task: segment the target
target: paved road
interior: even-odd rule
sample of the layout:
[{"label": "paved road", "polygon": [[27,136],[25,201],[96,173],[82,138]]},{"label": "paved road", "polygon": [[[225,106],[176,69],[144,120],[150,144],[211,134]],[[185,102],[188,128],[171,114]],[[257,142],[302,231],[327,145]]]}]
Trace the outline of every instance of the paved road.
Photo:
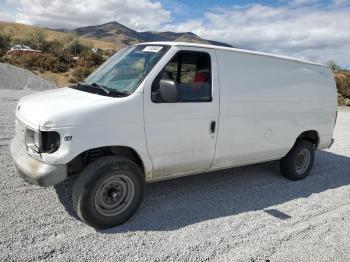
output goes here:
[{"label": "paved road", "polygon": [[279,176],[278,163],[274,162],[250,166],[152,184],[147,187],[145,200],[136,215],[124,225],[108,230],[96,231],[76,219],[70,203],[72,180],[55,187],[45,189],[27,184],[15,176],[8,151],[8,145],[14,133],[14,109],[18,98],[30,92],[26,90],[2,90],[0,95],[0,261],[35,261],[39,260],[68,261],[204,261],[350,261],[350,109],[340,108],[335,135],[336,142],[330,151],[317,151],[315,165],[310,177],[301,182],[291,182]]}]

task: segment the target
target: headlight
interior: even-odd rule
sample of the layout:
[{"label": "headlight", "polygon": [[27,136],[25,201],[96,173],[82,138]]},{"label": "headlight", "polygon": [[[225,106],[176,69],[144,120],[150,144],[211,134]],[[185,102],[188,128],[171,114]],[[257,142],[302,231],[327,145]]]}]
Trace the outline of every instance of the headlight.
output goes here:
[{"label": "headlight", "polygon": [[52,131],[35,131],[30,129],[26,129],[26,144],[29,148],[38,153],[52,153],[58,150],[58,149],[60,145],[60,136],[58,132]]},{"label": "headlight", "polygon": [[38,131],[34,131],[34,146],[35,144],[36,148],[40,148],[39,137],[39,132]]},{"label": "headlight", "polygon": [[40,150],[40,140],[39,135],[40,137],[39,131],[35,131],[30,129],[26,129],[25,141],[27,146],[31,149],[35,151],[35,152],[39,152]]}]

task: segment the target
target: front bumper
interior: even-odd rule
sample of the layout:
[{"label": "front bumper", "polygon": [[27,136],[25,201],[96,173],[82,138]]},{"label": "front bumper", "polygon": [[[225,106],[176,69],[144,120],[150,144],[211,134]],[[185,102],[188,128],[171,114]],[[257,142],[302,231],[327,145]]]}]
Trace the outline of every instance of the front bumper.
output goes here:
[{"label": "front bumper", "polygon": [[45,187],[52,186],[61,182],[67,178],[67,170],[66,165],[52,165],[44,163],[32,157],[27,153],[19,140],[15,137],[11,142],[10,148],[10,152],[12,159],[20,177],[30,183]]}]

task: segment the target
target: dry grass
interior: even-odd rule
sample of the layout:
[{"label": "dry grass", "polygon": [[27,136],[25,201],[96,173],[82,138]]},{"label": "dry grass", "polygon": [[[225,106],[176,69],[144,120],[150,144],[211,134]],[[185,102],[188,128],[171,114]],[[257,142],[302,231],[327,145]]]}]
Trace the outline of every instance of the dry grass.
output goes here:
[{"label": "dry grass", "polygon": [[335,72],[334,76],[335,76],[336,81],[338,90],[342,95],[350,98],[350,72],[342,71],[338,72]]},{"label": "dry grass", "polygon": [[69,79],[71,76],[71,72],[61,73],[55,73],[47,71],[42,72],[40,71],[35,71],[37,70],[33,71],[32,72],[47,80],[53,81],[58,87],[65,87],[70,85],[69,80]]},{"label": "dry grass", "polygon": [[337,86],[338,94],[338,100],[339,104],[344,105],[349,105],[350,107],[350,72],[346,71],[338,71],[340,72],[335,72],[334,74]]},{"label": "dry grass", "polygon": [[[0,31],[11,33],[12,37],[17,38],[22,38],[35,30],[39,29],[42,30],[46,37],[46,40],[51,41],[55,39],[59,39],[64,37],[63,36],[67,33],[59,32],[47,29],[39,28],[32,26],[23,24],[7,22],[1,22],[0,20]],[[91,43],[92,46],[96,48],[107,49],[119,49],[123,46],[122,45],[117,43],[116,44],[109,42],[92,38],[82,37],[80,37],[80,40],[84,43]]]}]

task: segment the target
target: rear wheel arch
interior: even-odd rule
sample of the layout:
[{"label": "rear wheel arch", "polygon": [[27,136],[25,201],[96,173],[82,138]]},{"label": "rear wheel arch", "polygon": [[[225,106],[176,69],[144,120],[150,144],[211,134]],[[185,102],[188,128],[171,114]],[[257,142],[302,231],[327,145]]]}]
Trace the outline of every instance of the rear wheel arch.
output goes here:
[{"label": "rear wheel arch", "polygon": [[314,145],[315,149],[318,147],[320,141],[318,132],[315,130],[308,130],[303,132],[302,132],[297,138],[294,144],[294,145],[298,143],[303,140],[307,140],[311,142]]},{"label": "rear wheel arch", "polygon": [[287,178],[291,180],[300,180],[305,178],[310,172],[313,165],[314,159],[315,146],[310,140],[306,139],[299,139],[289,152],[280,161],[280,169],[282,174]]}]

